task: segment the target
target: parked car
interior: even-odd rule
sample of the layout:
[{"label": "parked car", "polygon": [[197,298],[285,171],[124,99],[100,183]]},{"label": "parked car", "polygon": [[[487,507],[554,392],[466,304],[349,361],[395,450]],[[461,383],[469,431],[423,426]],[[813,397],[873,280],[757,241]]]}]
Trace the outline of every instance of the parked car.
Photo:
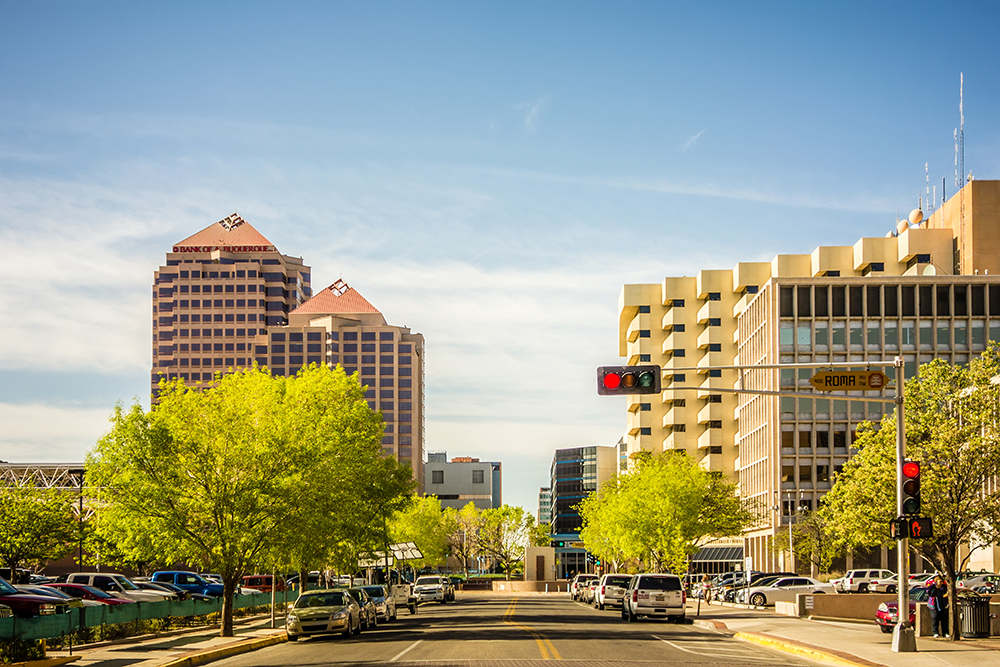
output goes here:
[{"label": "parked car", "polygon": [[771,573],[754,571],[750,573],[749,581],[744,583],[743,577],[739,577],[732,585],[725,590],[723,600],[727,602],[736,602],[740,600],[745,603],[745,592],[754,586],[761,585],[765,579],[774,579],[778,577],[789,576],[798,576],[793,572],[783,572]]},{"label": "parked car", "polygon": [[414,585],[413,592],[418,602],[433,601],[438,601],[445,603],[455,600],[455,590],[448,577],[440,576],[421,576],[416,581]]},{"label": "parked car", "polygon": [[244,587],[258,590],[261,592],[271,592],[272,588],[276,592],[283,592],[285,589],[285,580],[280,576],[273,576],[270,574],[255,574],[242,577],[240,584]]},{"label": "parked car", "polygon": [[65,601],[70,608],[81,608],[87,606],[101,606],[100,602],[74,597],[62,591],[43,585],[16,585],[15,587],[19,592],[32,595],[37,595],[48,596],[61,601]]},{"label": "parked car", "polygon": [[[306,590],[318,587],[320,580],[320,574],[318,571],[315,571],[307,573]],[[294,574],[286,578],[286,585],[289,589],[298,590],[299,586],[300,574]]]},{"label": "parked car", "polygon": [[[899,623],[898,614],[898,601],[893,600],[881,603],[876,612],[876,621],[883,633],[892,633],[895,626]],[[926,602],[928,598],[928,593],[929,589],[925,587],[914,587],[909,590],[909,621],[911,625],[915,624],[915,611],[917,602]]]},{"label": "parked car", "polygon": [[93,600],[101,603],[110,605],[127,604],[137,604],[135,600],[115,596],[109,593],[100,590],[91,586],[81,584],[59,583],[44,584],[44,585],[64,592],[72,596],[81,598],[85,600]]},{"label": "parked car", "polygon": [[355,598],[361,609],[360,615],[362,628],[368,630],[377,627],[377,619],[378,615],[376,606],[374,602],[364,589],[363,587],[353,587],[346,590]]},{"label": "parked car", "polygon": [[207,580],[195,573],[186,571],[158,571],[152,575],[151,580],[155,583],[164,582],[169,583],[193,593],[215,597],[220,597],[225,594],[223,584],[214,583]]},{"label": "parked car", "polygon": [[593,606],[598,609],[603,610],[606,606],[611,605],[621,606],[625,591],[633,575],[623,574],[604,574],[598,582],[595,588],[593,598]]},{"label": "parked car", "polygon": [[76,573],[68,575],[66,583],[87,585],[120,598],[129,599],[139,602],[154,602],[177,598],[174,594],[166,591],[144,591],[122,574],[106,573]]},{"label": "parked car", "polygon": [[323,589],[303,592],[290,606],[286,618],[286,634],[289,641],[297,641],[300,637],[319,634],[341,633],[345,636],[361,633],[360,607],[355,600],[346,589],[331,590]]},{"label": "parked car", "polygon": [[669,574],[647,574],[636,574],[630,581],[623,597],[622,618],[630,622],[637,620],[640,616],[661,617],[677,622],[683,622],[685,618],[686,593],[678,576]]},{"label": "parked car", "polygon": [[375,606],[378,617],[386,621],[397,620],[396,601],[384,585],[369,585],[363,587],[364,591],[368,594]]},{"label": "parked car", "polygon": [[778,601],[795,601],[798,594],[836,594],[836,590],[832,585],[807,577],[778,577],[770,583],[763,582],[748,589],[746,595],[751,605],[758,606],[772,605]]},{"label": "parked car", "polygon": [[982,573],[974,576],[963,578],[957,581],[957,587],[960,589],[967,589],[982,593],[993,593],[1000,585],[1000,575],[989,573]]},{"label": "parked car", "polygon": [[595,589],[599,581],[599,578],[595,578],[586,581],[584,584],[580,586],[580,591],[579,600],[585,604],[591,604],[594,596]]},{"label": "parked car", "polygon": [[874,569],[856,569],[848,571],[840,581],[838,592],[849,593],[849,592],[864,593],[868,593],[871,580],[886,579],[894,575],[894,573],[888,570]]},{"label": "parked car", "polygon": [[583,585],[588,584],[592,580],[598,579],[597,575],[593,574],[576,574],[570,585],[570,595],[573,600],[581,600],[581,591],[580,589]]},{"label": "parked car", "polygon": [[8,618],[13,617],[13,610],[8,606],[0,603],[0,618]]},{"label": "parked car", "polygon": [[202,578],[203,578],[210,582],[220,584],[218,585],[223,585],[224,581],[221,575],[216,573],[201,573]]},{"label": "parked car", "polygon": [[213,597],[191,593],[170,583],[164,582],[152,582],[145,579],[137,578],[131,581],[142,590],[166,592],[176,595],[176,599],[181,601],[191,599],[211,600]]},{"label": "parked car", "polygon": [[868,592],[875,593],[886,593],[891,594],[897,592],[898,588],[898,574],[894,574],[890,577],[886,578],[874,579],[868,582]]},{"label": "parked car", "polygon": [[66,613],[70,607],[66,602],[57,600],[52,597],[22,593],[4,579],[0,577],[0,605],[8,606],[17,618],[28,618],[39,616],[62,614]]}]

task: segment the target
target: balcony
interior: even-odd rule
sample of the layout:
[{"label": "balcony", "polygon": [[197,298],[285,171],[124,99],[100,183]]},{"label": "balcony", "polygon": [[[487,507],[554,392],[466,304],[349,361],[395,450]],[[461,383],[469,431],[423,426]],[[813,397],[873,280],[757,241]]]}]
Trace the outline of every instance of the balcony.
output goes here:
[{"label": "balcony", "polygon": [[710,319],[721,319],[723,316],[723,307],[721,301],[706,301],[701,307],[697,314],[697,322],[702,325]]},{"label": "balcony", "polygon": [[685,450],[687,441],[686,437],[688,434],[684,432],[669,433],[666,438],[662,442],[663,451],[672,450]]},{"label": "balcony", "polygon": [[677,308],[673,307],[668,309],[661,321],[661,326],[662,330],[669,330],[673,328],[675,324],[683,324],[685,321],[684,316],[685,312],[684,308]]},{"label": "balcony", "polygon": [[639,336],[639,330],[650,330],[650,321],[651,315],[646,313],[642,313],[635,316],[630,323],[627,332],[627,340],[630,342],[635,341]]},{"label": "balcony", "polygon": [[734,305],[732,313],[735,320],[739,315],[743,313],[756,294],[748,294],[741,295],[741,298]]},{"label": "balcony", "polygon": [[700,348],[706,348],[710,344],[722,344],[724,341],[724,337],[722,327],[708,327],[698,335],[697,346]]},{"label": "balcony", "polygon": [[732,357],[727,358],[722,352],[705,352],[698,361],[697,366],[699,369],[698,373],[707,373],[709,367],[717,367],[725,365],[732,365]]},{"label": "balcony", "polygon": [[654,421],[652,411],[637,411],[628,413],[627,424],[630,432],[634,431],[642,427],[652,427]]},{"label": "balcony", "polygon": [[644,354],[651,354],[652,347],[651,338],[638,338],[634,341],[628,342],[626,356],[630,358],[637,355]]},{"label": "balcony", "polygon": [[688,340],[686,332],[671,331],[664,340],[662,348],[663,353],[666,354],[675,349],[687,349]]},{"label": "balcony", "polygon": [[724,463],[723,462],[723,454],[705,454],[699,461],[699,467],[707,471],[719,471],[723,470]]},{"label": "balcony", "polygon": [[722,403],[707,403],[699,410],[698,417],[698,423],[703,424],[712,421],[722,421],[726,415]]},{"label": "balcony", "polygon": [[723,429],[707,429],[698,437],[698,448],[701,449],[716,446],[723,446],[724,442],[723,433]]},{"label": "balcony", "polygon": [[675,424],[686,424],[686,407],[677,407],[671,406],[664,415],[662,420],[662,424],[664,427],[671,426]]}]

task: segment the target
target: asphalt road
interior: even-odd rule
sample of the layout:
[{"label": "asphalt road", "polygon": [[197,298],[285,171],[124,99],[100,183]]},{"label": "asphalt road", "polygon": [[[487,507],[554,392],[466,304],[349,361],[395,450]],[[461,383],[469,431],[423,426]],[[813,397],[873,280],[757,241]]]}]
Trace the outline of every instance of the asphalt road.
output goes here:
[{"label": "asphalt road", "polygon": [[380,624],[378,628],[353,637],[319,636],[275,646],[212,664],[221,667],[293,667],[332,664],[345,665],[358,663],[485,666],[493,662],[509,667],[558,660],[571,664],[604,666],[667,663],[674,665],[744,665],[765,666],[817,664],[806,660],[729,638],[717,632],[689,624],[678,625],[658,619],[628,623],[622,620],[618,610],[599,611],[571,601],[568,597],[461,595],[454,604],[422,604],[416,616],[403,611],[396,622]]}]

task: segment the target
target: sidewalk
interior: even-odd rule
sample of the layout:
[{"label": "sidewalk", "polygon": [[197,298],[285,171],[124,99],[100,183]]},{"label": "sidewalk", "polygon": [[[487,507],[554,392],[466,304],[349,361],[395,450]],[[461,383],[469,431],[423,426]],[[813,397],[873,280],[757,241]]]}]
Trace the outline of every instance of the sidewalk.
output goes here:
[{"label": "sidewalk", "polygon": [[846,621],[810,620],[781,615],[771,612],[732,606],[702,605],[700,616],[696,616],[697,603],[689,603],[688,615],[697,625],[734,635],[738,638],[817,660],[840,665],[902,667],[979,667],[1000,662],[1000,638],[962,640],[955,642],[942,639],[917,638],[917,653],[895,653],[891,651],[892,635],[883,633],[877,625]]},{"label": "sidewalk", "polygon": [[[144,636],[73,648],[72,667],[158,667],[169,664],[173,667],[193,667],[223,657],[228,657],[284,641],[283,618],[276,618],[277,629],[270,628],[270,617],[253,617],[233,626],[235,637],[224,638],[219,636],[219,626],[208,626],[195,629],[169,632],[154,637]],[[68,650],[49,650],[46,658],[67,659],[70,655]]]}]

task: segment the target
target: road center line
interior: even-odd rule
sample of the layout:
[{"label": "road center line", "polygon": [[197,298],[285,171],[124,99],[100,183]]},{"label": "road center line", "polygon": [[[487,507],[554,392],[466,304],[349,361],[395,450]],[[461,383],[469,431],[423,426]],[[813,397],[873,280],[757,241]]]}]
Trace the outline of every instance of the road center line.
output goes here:
[{"label": "road center line", "polygon": [[420,644],[424,640],[418,640],[389,660],[389,662],[395,662],[399,660],[403,656]]},{"label": "road center line", "polygon": [[535,640],[543,660],[562,660],[561,654],[557,650],[548,638],[529,626],[522,625],[512,620],[518,599],[514,598],[506,610],[503,618],[503,622],[508,625],[515,627],[531,634]]}]

